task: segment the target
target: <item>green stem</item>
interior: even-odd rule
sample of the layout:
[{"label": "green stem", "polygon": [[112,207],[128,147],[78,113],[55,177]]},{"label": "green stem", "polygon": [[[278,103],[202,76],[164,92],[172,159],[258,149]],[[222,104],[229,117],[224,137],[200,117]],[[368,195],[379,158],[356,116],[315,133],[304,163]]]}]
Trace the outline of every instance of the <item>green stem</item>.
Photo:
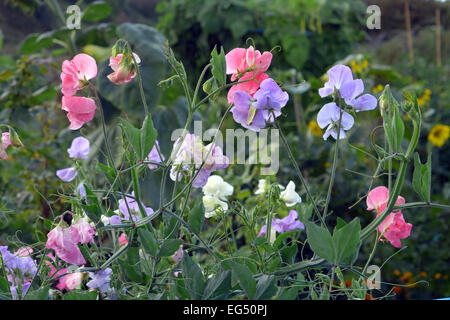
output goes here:
[{"label": "green stem", "polygon": [[328,211],[329,204],[331,199],[331,194],[334,183],[336,170],[337,166],[339,149],[340,134],[343,111],[341,105],[340,106],[341,98],[339,97],[339,106],[340,113],[339,120],[337,128],[337,136],[334,153],[334,157],[332,167],[331,175],[329,183],[325,206],[323,215],[323,219],[326,219]]},{"label": "green stem", "polygon": [[304,178],[302,173],[295,159],[284,135],[281,129],[278,124],[277,120],[275,119],[274,124],[275,122],[275,126],[279,131],[282,141],[286,148],[288,152],[288,156],[295,169],[297,174],[301,181],[312,204],[317,215],[320,219],[323,226],[325,226],[325,222],[313,198],[306,181]]}]

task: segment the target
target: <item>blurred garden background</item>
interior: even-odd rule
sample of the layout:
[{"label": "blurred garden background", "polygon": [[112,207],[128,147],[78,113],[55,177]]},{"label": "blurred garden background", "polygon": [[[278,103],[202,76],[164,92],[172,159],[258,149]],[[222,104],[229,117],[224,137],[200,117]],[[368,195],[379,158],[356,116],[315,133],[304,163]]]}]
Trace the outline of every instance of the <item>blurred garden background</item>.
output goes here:
[{"label": "blurred garden background", "polygon": [[[26,147],[10,151],[11,161],[0,161],[0,243],[44,241],[49,228],[47,221],[67,209],[67,204],[57,195],[65,190],[54,172],[67,166],[63,154],[75,136],[67,127],[66,114],[61,112],[60,71],[61,62],[82,51],[92,55],[100,67],[97,82],[110,127],[110,139],[118,141],[121,134],[113,119],[125,110],[129,118],[143,119],[137,86],[129,84],[119,88],[108,82],[104,75],[110,72],[108,61],[112,46],[119,37],[129,41],[141,58],[144,87],[163,154],[169,155],[171,131],[184,125],[187,107],[179,84],[163,90],[156,84],[167,77],[169,68],[165,67],[162,46],[168,41],[176,56],[182,60],[193,84],[208,61],[213,48],[223,46],[225,53],[236,47],[248,47],[250,38],[260,51],[275,49],[270,76],[284,83],[291,97],[281,122],[306,177],[315,193],[325,197],[329,172],[331,140],[324,142],[315,118],[323,103],[316,90],[324,85],[324,72],[337,62],[350,66],[354,74],[365,81],[366,89],[378,97],[387,83],[399,102],[405,90],[414,90],[423,112],[423,130],[418,149],[423,162],[427,152],[432,154],[432,201],[448,204],[450,195],[450,151],[449,147],[450,123],[449,57],[450,35],[449,27],[450,3],[445,1],[407,0],[141,0],[74,1],[0,0],[0,121],[16,128]],[[450,296],[449,267],[449,211],[416,208],[405,211],[405,218],[414,226],[401,251],[389,245],[381,246],[373,261],[377,266],[389,261],[382,269],[382,281],[394,284],[395,299],[426,299]],[[350,220],[357,215],[366,224],[374,217],[366,209],[363,190],[367,190],[377,163],[364,152],[375,154],[367,137],[378,124],[377,109],[357,116],[359,123],[343,144],[331,205],[334,215]],[[245,202],[256,186],[259,178],[257,166],[231,166],[226,172],[227,180],[236,187],[235,198]],[[222,95],[198,111],[197,118],[202,120],[204,129],[217,126],[217,114],[227,106],[226,96]],[[89,157],[93,176],[98,169],[96,159],[102,159],[102,134],[95,120],[82,130],[97,148]],[[83,14],[80,29],[70,30],[66,27],[68,5],[78,4]],[[381,29],[371,29],[366,27],[368,5],[377,5],[381,10]],[[295,176],[294,170],[283,156],[276,179],[284,185]],[[158,205],[158,185],[149,179],[145,187],[148,204]],[[406,184],[402,193],[407,202],[418,201],[411,185]],[[375,178],[374,185],[386,185],[387,175]],[[371,248],[365,245],[359,255],[367,257]],[[228,117],[224,127],[232,128],[237,125]],[[375,139],[383,130],[374,130]],[[405,132],[406,141],[412,133]]]}]

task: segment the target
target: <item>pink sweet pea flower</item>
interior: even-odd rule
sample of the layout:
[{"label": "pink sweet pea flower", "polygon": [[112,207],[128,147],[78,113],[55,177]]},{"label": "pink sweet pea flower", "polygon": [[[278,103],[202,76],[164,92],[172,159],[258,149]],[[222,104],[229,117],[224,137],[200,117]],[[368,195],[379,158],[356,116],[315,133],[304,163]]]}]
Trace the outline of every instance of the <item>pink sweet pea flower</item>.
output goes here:
[{"label": "pink sweet pea flower", "polygon": [[[232,74],[231,80],[234,81],[238,78],[240,78],[248,72],[254,71],[258,73],[263,73],[267,70],[270,65],[272,58],[272,53],[265,51],[262,55],[259,50],[254,50],[253,46],[251,46],[247,49],[241,48],[236,48],[232,50],[225,56],[226,60],[226,74]],[[253,77],[252,73],[250,77]]]},{"label": "pink sweet pea flower", "polygon": [[80,128],[87,122],[91,121],[94,117],[96,108],[95,101],[91,98],[72,96],[63,96],[62,101],[62,110],[63,110],[68,112],[67,116],[70,122],[70,130],[76,130]]},{"label": "pink sweet pea flower", "polygon": [[74,233],[73,229],[67,228],[62,228],[61,226],[57,226],[48,233],[47,236],[46,248],[55,250],[56,255],[65,262],[76,265],[81,265],[86,263],[77,244],[79,237],[78,233]]},{"label": "pink sweet pea flower", "polygon": [[97,65],[95,59],[88,55],[83,53],[77,55],[71,60],[65,60],[62,65],[62,72],[60,76],[62,81],[62,87],[61,92],[66,96],[72,96],[80,89],[84,86],[84,81],[87,81],[93,78],[97,75]]},{"label": "pink sweet pea flower", "polygon": [[11,145],[13,145],[13,144],[10,138],[10,133],[8,132],[3,132],[2,134],[0,148],[0,159],[8,160],[8,156],[6,152],[7,148]]},{"label": "pink sweet pea flower", "polygon": [[[402,214],[401,210],[393,210],[378,227],[377,229],[382,235],[386,239],[395,247],[399,248],[401,247],[401,243],[400,239],[404,239],[410,236],[410,232],[412,228],[412,224],[406,222]],[[367,210],[374,210],[377,212],[377,216],[386,209],[389,196],[389,191],[385,186],[380,186],[370,191],[366,200],[367,206]],[[397,205],[405,203],[405,199],[399,195],[395,204]]]},{"label": "pink sweet pea flower", "polygon": [[227,96],[228,102],[229,104],[233,104],[234,100],[234,93],[237,91],[242,91],[247,93],[251,96],[253,97],[253,95],[257,92],[260,87],[261,82],[265,81],[264,80],[269,78],[269,76],[265,73],[259,73],[256,75],[254,80],[251,80],[253,77],[253,73],[247,73],[238,80],[240,81],[249,80],[249,81],[243,82],[232,86],[228,92]]},{"label": "pink sweet pea flower", "polygon": [[73,239],[82,244],[86,244],[94,240],[95,231],[93,227],[89,224],[85,218],[81,218],[77,220],[70,226],[70,228],[73,233]]},{"label": "pink sweet pea flower", "polygon": [[[110,56],[110,61],[109,66],[115,71],[107,76],[110,81],[117,85],[123,84],[128,82],[136,76],[136,72],[132,71],[133,64],[129,65],[121,64],[121,59],[122,61],[123,54],[119,54],[115,57]],[[137,54],[133,53],[133,55],[137,63],[139,64],[141,60]]]},{"label": "pink sweet pea flower", "polygon": [[[80,287],[80,286],[82,282],[83,275],[80,271],[76,273],[71,273],[63,276],[59,279],[59,283],[56,287],[60,290],[66,289],[68,291],[73,290]],[[65,269],[65,272],[67,272],[67,269]]]},{"label": "pink sweet pea flower", "polygon": [[119,237],[118,242],[119,240],[119,246],[123,246],[128,244],[127,238],[125,233],[122,233]]}]

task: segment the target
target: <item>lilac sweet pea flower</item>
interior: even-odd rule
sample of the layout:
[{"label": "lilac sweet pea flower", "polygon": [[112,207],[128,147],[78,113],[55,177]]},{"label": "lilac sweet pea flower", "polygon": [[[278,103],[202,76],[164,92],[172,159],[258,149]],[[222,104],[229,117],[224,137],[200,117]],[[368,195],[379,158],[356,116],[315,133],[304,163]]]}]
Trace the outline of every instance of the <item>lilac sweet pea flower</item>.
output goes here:
[{"label": "lilac sweet pea flower", "polygon": [[[340,118],[340,108],[336,105],[337,104],[333,102],[327,104],[322,107],[317,116],[317,122],[321,129],[327,127],[326,131],[323,136],[325,141],[331,135],[335,139],[337,139],[337,124]],[[342,115],[340,133],[339,139],[342,139],[346,137],[345,131],[349,130],[354,124],[354,120],[352,116],[346,112],[342,110]]]},{"label": "lilac sweet pea flower", "polygon": [[56,171],[56,175],[62,180],[65,182],[69,182],[73,180],[74,180],[77,175],[77,172],[75,168],[71,167],[69,168],[67,168],[59,170]]},{"label": "lilac sweet pea flower", "polygon": [[[279,233],[283,233],[294,230],[303,229],[304,231],[305,227],[304,224],[299,220],[297,220],[298,216],[298,212],[294,210],[290,210],[289,215],[286,217],[282,219],[272,219],[272,228]],[[264,236],[266,236],[267,230],[267,224],[263,226],[258,234],[259,237]]]},{"label": "lilac sweet pea flower", "polygon": [[[202,143],[194,134],[186,134],[186,135],[181,145],[179,147],[180,138],[177,139],[174,144],[173,151],[178,150],[174,158],[173,164],[170,172],[170,176],[173,181],[177,180],[180,181],[183,176],[191,177],[194,169],[196,176],[192,184],[193,188],[201,188],[206,184],[211,173],[218,170],[229,166],[229,160],[227,156],[223,155],[222,149],[214,143],[211,143],[204,147]],[[204,161],[204,163],[199,172],[198,170]]]},{"label": "lilac sweet pea flower", "polygon": [[83,182],[78,185],[76,190],[76,194],[82,198],[85,198],[87,194],[86,190],[84,186],[84,183]]},{"label": "lilac sweet pea flower", "polygon": [[71,147],[67,150],[70,158],[79,159],[87,159],[88,157],[89,152],[90,148],[90,141],[83,137],[76,137],[72,142]]},{"label": "lilac sweet pea flower", "polygon": [[93,280],[90,280],[87,284],[88,287],[92,289],[99,289],[99,291],[103,292],[107,292],[110,287],[110,277],[113,272],[110,268],[106,268],[105,270],[100,270],[99,272],[95,273],[89,272],[89,277]]},{"label": "lilac sweet pea flower", "polygon": [[[159,155],[158,151],[157,150],[157,146],[159,149],[159,144],[157,140],[156,140],[154,145],[151,151],[146,159],[146,161],[151,161],[159,163],[161,163],[166,160],[165,159],[164,155],[161,154],[162,158]],[[158,165],[154,164],[148,164],[149,169],[157,169],[158,167]]]},{"label": "lilac sweet pea flower", "polygon": [[234,94],[234,107],[230,110],[233,114],[234,120],[242,125],[243,127],[251,130],[257,132],[266,126],[266,121],[274,122],[273,116],[278,117],[281,113],[281,108],[287,104],[289,97],[287,93],[281,89],[273,79],[269,78],[261,82],[260,89],[255,93],[253,97],[243,91],[236,91]]},{"label": "lilac sweet pea flower", "polygon": [[24,297],[28,290],[31,284],[32,279],[33,279],[37,272],[37,266],[36,262],[32,259],[30,255],[33,251],[31,248],[27,247],[22,248],[13,254],[9,251],[7,246],[0,246],[0,254],[1,254],[8,280],[10,284],[10,289],[13,299],[17,300],[18,296],[17,289],[21,287],[22,298]]},{"label": "lilac sweet pea flower", "polygon": [[282,233],[294,230],[301,229],[305,229],[304,225],[301,221],[297,220],[298,216],[298,212],[294,210],[290,210],[289,215],[286,217],[282,219],[276,219],[275,222],[274,227],[277,232]]},{"label": "lilac sweet pea flower", "polygon": [[364,89],[364,85],[361,79],[354,79],[350,67],[343,65],[337,65],[328,70],[329,80],[324,85],[324,87],[319,89],[319,94],[322,98],[328,96],[338,90],[340,95],[345,101],[347,105],[353,106],[356,112],[371,110],[377,107],[377,100],[374,96],[367,94],[362,95]]},{"label": "lilac sweet pea flower", "polygon": [[[137,221],[140,217],[138,216],[139,210],[139,206],[135,199],[130,197],[126,196],[126,203],[124,199],[120,199],[119,202],[119,210],[123,215],[125,220],[130,220],[130,214],[132,215],[133,221]],[[154,213],[154,211],[152,208],[143,206],[147,215],[150,215]],[[134,197],[134,190],[130,196]]]}]

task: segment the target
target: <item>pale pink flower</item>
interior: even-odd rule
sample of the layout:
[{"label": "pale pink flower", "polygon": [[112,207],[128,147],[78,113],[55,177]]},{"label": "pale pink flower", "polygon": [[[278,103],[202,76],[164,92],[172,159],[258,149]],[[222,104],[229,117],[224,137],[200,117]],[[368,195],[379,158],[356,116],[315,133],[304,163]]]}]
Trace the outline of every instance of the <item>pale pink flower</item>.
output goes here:
[{"label": "pale pink flower", "polygon": [[94,100],[90,98],[73,96],[63,96],[62,101],[62,110],[66,111],[68,112],[67,116],[70,122],[70,126],[69,129],[74,130],[81,128],[85,123],[90,121],[94,118],[96,107]]},{"label": "pale pink flower", "polygon": [[80,243],[85,244],[90,242],[94,240],[95,231],[93,227],[89,224],[85,218],[81,218],[77,220],[70,226],[70,228],[73,233],[73,239]]},{"label": "pale pink flower", "polygon": [[[401,243],[400,239],[404,239],[410,236],[410,232],[412,228],[412,224],[406,222],[401,211],[402,210],[393,210],[378,227],[377,229],[385,239],[387,239],[394,247],[401,248]],[[370,191],[366,200],[367,206],[367,210],[374,210],[377,212],[377,216],[385,210],[389,197],[389,191],[385,186],[380,186]],[[405,199],[399,195],[395,204],[397,205],[405,203]]]},{"label": "pale pink flower", "polygon": [[95,59],[88,55],[83,53],[77,55],[71,60],[65,60],[62,65],[62,72],[60,76],[62,81],[62,90],[63,95],[68,96],[72,96],[80,89],[85,85],[84,82],[89,80],[93,78],[97,75],[97,65]]},{"label": "pale pink flower", "polygon": [[[59,279],[59,283],[56,287],[60,290],[61,290],[65,289],[69,291],[72,290],[79,288],[82,282],[83,275],[80,271],[76,273],[71,273],[63,276]],[[66,271],[64,272],[67,272],[67,268]]]},{"label": "pale pink flower", "polygon": [[[133,64],[128,65],[121,63],[122,58],[124,54],[119,54],[115,57],[110,56],[110,61],[109,66],[115,71],[107,76],[109,80],[115,84],[119,85],[130,81],[136,76],[136,72],[132,71]],[[141,60],[137,54],[133,53],[133,55],[137,63],[139,64]]]},{"label": "pale pink flower", "polygon": [[31,247],[27,246],[26,247],[22,247],[17,250],[15,254],[20,257],[28,257],[33,253],[33,249]]},{"label": "pale pink flower", "polygon": [[10,138],[10,133],[8,132],[3,132],[2,134],[0,148],[0,159],[8,160],[8,156],[6,152],[7,148],[11,145],[13,145],[13,144]]},{"label": "pale pink flower", "polygon": [[182,261],[184,254],[183,249],[183,245],[180,245],[179,249],[174,253],[172,257],[176,263],[180,263]]},{"label": "pale pink flower", "polygon": [[57,226],[48,233],[47,236],[46,248],[55,250],[56,255],[62,260],[68,263],[76,265],[81,265],[86,263],[86,262],[80,250],[77,245],[79,237],[78,233],[69,228],[62,228],[61,226]]}]

